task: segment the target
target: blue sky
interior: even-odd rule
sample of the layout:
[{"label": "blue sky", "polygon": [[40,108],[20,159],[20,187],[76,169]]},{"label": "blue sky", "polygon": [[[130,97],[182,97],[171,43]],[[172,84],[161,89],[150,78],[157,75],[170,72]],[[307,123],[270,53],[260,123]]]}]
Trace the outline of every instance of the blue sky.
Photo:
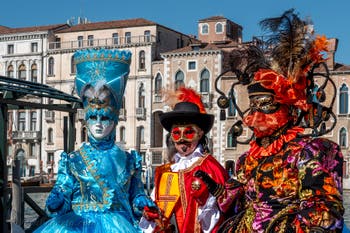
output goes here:
[{"label": "blue sky", "polygon": [[316,33],[325,35],[329,38],[339,38],[338,50],[335,57],[337,62],[350,65],[350,0],[344,0],[232,0],[118,0],[61,0],[57,1],[47,0],[6,0],[1,3],[0,25],[11,27],[25,27],[64,23],[70,18],[79,16],[86,17],[93,22],[137,18],[144,18],[176,30],[186,34],[190,34],[197,35],[197,26],[198,20],[218,15],[223,16],[239,24],[243,27],[243,41],[249,41],[254,36],[262,35],[258,24],[260,20],[269,17],[279,16],[286,10],[294,8],[301,18],[311,17]]}]

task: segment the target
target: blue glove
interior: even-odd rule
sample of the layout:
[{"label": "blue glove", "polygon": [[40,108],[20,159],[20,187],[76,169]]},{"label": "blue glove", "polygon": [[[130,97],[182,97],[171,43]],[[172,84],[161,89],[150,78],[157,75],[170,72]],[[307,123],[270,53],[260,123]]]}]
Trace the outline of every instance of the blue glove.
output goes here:
[{"label": "blue glove", "polygon": [[50,194],[47,200],[46,201],[46,205],[49,211],[54,212],[58,210],[63,206],[64,202],[64,197],[63,192],[57,189],[53,189]]},{"label": "blue glove", "polygon": [[141,217],[143,214],[144,207],[147,206],[151,208],[159,208],[156,205],[148,196],[144,195],[140,195],[136,197],[135,198],[133,202],[133,209],[136,216]]}]

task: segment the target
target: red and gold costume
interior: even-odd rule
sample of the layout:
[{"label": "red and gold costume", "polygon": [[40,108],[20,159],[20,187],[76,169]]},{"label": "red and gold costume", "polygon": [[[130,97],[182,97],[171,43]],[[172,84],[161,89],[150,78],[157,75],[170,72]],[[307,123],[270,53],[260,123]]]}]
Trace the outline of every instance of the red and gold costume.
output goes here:
[{"label": "red and gold costume", "polygon": [[[196,180],[193,174],[198,170],[202,170],[206,172],[218,183],[223,184],[228,178],[226,170],[221,166],[213,156],[207,154],[199,158],[196,162],[186,169],[180,170],[177,172],[172,172],[170,163],[159,167],[156,169],[155,180],[155,201],[165,216],[169,219],[173,213],[175,215],[176,223],[180,233],[191,232],[198,233],[202,232],[201,226],[198,220],[198,203],[192,190],[192,183]],[[212,232],[215,232],[223,219],[222,216]],[[206,202],[207,197],[204,201]]]}]

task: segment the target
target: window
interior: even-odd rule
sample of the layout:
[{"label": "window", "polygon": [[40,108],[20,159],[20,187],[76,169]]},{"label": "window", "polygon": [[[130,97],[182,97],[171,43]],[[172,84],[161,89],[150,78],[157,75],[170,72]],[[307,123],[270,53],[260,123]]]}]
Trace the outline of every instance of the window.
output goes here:
[{"label": "window", "polygon": [[148,30],[144,31],[144,38],[145,42],[150,42],[151,41],[150,32],[151,31]]},{"label": "window", "polygon": [[228,115],[229,116],[236,116],[236,109],[233,102],[232,97],[229,102]]},{"label": "window", "polygon": [[30,113],[30,129],[31,131],[35,131],[36,130],[37,118],[37,113],[38,112],[34,111]]},{"label": "window", "polygon": [[126,143],[125,142],[125,127],[123,126],[121,127],[120,128],[120,142]]},{"label": "window", "polygon": [[14,78],[14,69],[12,65],[9,65],[7,71],[7,76],[11,78]]},{"label": "window", "polygon": [[32,53],[37,52],[38,52],[38,43],[37,42],[33,42],[32,44],[31,42],[31,52],[34,52]]},{"label": "window", "polygon": [[228,133],[227,138],[227,146],[228,148],[237,147],[237,140],[233,133],[233,128],[231,128]]},{"label": "window", "polygon": [[125,43],[129,44],[130,42],[131,44],[131,32],[125,32]]},{"label": "window", "polygon": [[178,71],[175,76],[175,90],[179,89],[182,86],[184,86],[184,73],[182,71]]},{"label": "window", "polygon": [[162,84],[162,78],[160,74],[158,73],[155,79],[155,93],[156,95],[160,95],[161,94]]},{"label": "window", "polygon": [[209,28],[208,24],[203,24],[201,28],[201,34],[208,34],[209,32]]},{"label": "window", "polygon": [[48,144],[52,144],[53,142],[53,129],[51,128],[48,129],[48,133],[47,140]]},{"label": "window", "polygon": [[21,131],[25,131],[26,126],[25,123],[25,119],[26,121],[25,116],[25,112],[19,112],[18,115],[18,130]]},{"label": "window", "polygon": [[145,92],[144,85],[142,82],[141,84],[138,91],[138,108],[144,108],[145,106]]},{"label": "window", "polygon": [[71,74],[75,74],[76,72],[76,67],[74,57],[73,55],[71,58]]},{"label": "window", "polygon": [[196,61],[189,61],[188,64],[188,69],[189,71],[194,70],[196,70]]},{"label": "window", "polygon": [[339,114],[347,114],[348,112],[348,87],[344,84],[343,84],[340,89],[339,100]]},{"label": "window", "polygon": [[36,82],[38,81],[37,78],[37,65],[35,64],[34,63],[31,67],[31,80],[32,82]]},{"label": "window", "polygon": [[143,70],[144,68],[145,70],[145,52],[143,49],[141,52],[140,50],[139,57],[139,69]]},{"label": "window", "polygon": [[78,38],[78,47],[83,47],[83,36],[78,36],[77,40]]},{"label": "window", "polygon": [[92,35],[88,35],[88,46],[93,46],[94,42],[94,36]]},{"label": "window", "polygon": [[29,150],[29,156],[33,157],[36,156],[36,144],[34,143],[30,143],[29,148],[30,152]]},{"label": "window", "polygon": [[215,27],[216,32],[217,34],[221,34],[223,31],[223,24],[221,23],[217,23]]},{"label": "window", "polygon": [[318,96],[317,94],[319,89],[318,85],[315,85],[312,91],[312,101],[316,103],[320,103],[319,102],[317,95]]},{"label": "window", "polygon": [[48,61],[48,74],[49,76],[53,76],[54,74],[54,58],[52,57],[50,57]]},{"label": "window", "polygon": [[18,79],[22,80],[26,80],[26,68],[24,64],[22,64],[19,66],[18,73]]},{"label": "window", "polygon": [[339,143],[340,147],[344,148],[347,147],[347,133],[345,128],[344,127],[340,129],[339,136]]},{"label": "window", "polygon": [[201,72],[200,81],[200,92],[201,92],[204,93],[202,92],[208,93],[209,91],[209,77],[210,75],[208,70],[206,69],[205,69]]},{"label": "window", "polygon": [[140,143],[143,144],[145,143],[144,132],[144,127],[142,126],[139,127],[140,133]]},{"label": "window", "polygon": [[47,159],[48,163],[53,163],[54,161],[54,153],[51,152],[47,154]]},{"label": "window", "polygon": [[234,97],[235,101],[237,101],[237,97],[235,92],[232,90],[229,95],[229,100],[230,98],[229,102],[228,115],[230,117],[235,116],[237,115],[236,108],[233,101],[234,101],[233,99]]},{"label": "window", "polygon": [[81,130],[81,142],[83,142],[87,141],[87,131],[86,127],[82,127]]},{"label": "window", "polygon": [[14,45],[13,44],[9,44],[7,47],[7,54],[14,54]]},{"label": "window", "polygon": [[61,48],[61,38],[57,38],[56,36],[55,41],[55,48],[57,49]]},{"label": "window", "polygon": [[116,45],[120,44],[119,43],[119,34],[117,33],[113,33],[112,36],[113,40],[113,44]]}]

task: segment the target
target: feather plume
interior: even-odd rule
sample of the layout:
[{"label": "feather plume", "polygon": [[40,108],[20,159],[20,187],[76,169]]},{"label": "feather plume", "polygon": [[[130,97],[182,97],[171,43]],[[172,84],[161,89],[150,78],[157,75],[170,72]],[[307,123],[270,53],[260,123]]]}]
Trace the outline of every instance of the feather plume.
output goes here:
[{"label": "feather plume", "polygon": [[300,77],[300,71],[307,61],[303,59],[307,54],[311,44],[311,39],[307,36],[308,30],[306,22],[302,20],[294,13],[294,9],[290,9],[279,17],[265,19],[260,22],[262,29],[272,32],[270,39],[267,42],[273,49],[271,53],[271,57],[276,64],[272,65],[276,67],[276,71],[291,79],[292,82],[298,82],[297,78]]},{"label": "feather plume", "polygon": [[191,88],[187,88],[183,86],[176,90],[177,91],[168,90],[163,93],[168,104],[170,106],[174,109],[175,104],[181,102],[190,102],[195,104],[198,106],[201,113],[206,113],[206,111],[200,95],[194,90]]}]

